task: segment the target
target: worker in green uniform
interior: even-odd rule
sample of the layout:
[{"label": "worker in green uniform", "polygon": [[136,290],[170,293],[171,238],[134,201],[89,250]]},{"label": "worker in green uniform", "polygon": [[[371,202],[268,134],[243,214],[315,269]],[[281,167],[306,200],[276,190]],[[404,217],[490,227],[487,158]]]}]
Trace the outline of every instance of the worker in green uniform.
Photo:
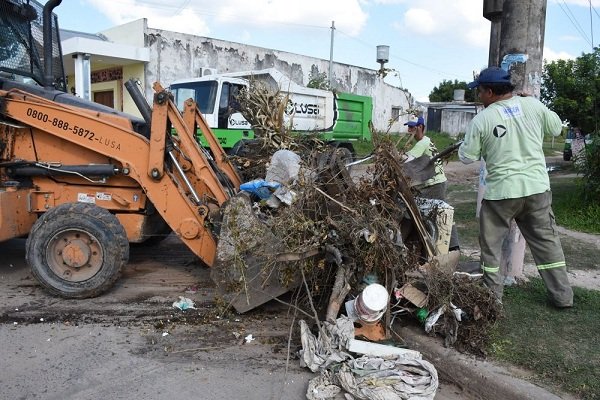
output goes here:
[{"label": "worker in green uniform", "polygon": [[[413,116],[409,121],[404,124],[408,127],[408,133],[413,135],[416,143],[410,150],[405,153],[408,157],[406,162],[424,155],[432,157],[438,153],[435,145],[428,136],[425,135],[425,123],[423,117],[419,117]],[[428,198],[445,200],[447,188],[447,179],[444,172],[442,160],[438,159],[435,163],[434,176],[416,187],[420,192],[423,197]]]},{"label": "worker in green uniform", "polygon": [[558,137],[562,128],[561,119],[534,97],[513,96],[513,87],[509,73],[498,67],[491,67],[483,70],[475,81],[469,84],[468,88],[477,88],[479,97],[485,108],[467,126],[464,141],[458,152],[460,160],[467,164],[483,158],[487,166],[486,189],[480,212],[480,230],[481,264],[485,283],[501,302],[503,291],[503,280],[499,271],[503,239],[507,233],[513,217],[529,246],[538,270],[544,282],[553,305],[560,308],[573,306],[573,292],[568,280],[565,260],[551,206],[552,198],[544,153],[542,147],[544,135],[550,134]]},{"label": "worker in green uniform", "polygon": [[[408,133],[413,135],[416,143],[410,150],[405,153],[407,156],[406,162],[424,156],[434,157],[439,152],[431,139],[425,135],[425,122],[423,117],[413,116],[409,121],[404,124],[408,127]],[[434,171],[434,176],[419,185],[414,187],[420,192],[420,197],[431,199],[446,200],[447,184],[447,179],[445,175],[442,159],[435,160]],[[459,250],[459,240],[456,226],[453,222],[449,244],[449,251]]]}]

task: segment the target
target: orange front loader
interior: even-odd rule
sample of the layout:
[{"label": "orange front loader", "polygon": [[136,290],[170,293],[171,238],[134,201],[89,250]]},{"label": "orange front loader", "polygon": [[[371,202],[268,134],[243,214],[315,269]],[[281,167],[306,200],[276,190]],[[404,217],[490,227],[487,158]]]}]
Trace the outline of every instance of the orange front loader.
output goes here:
[{"label": "orange front loader", "polygon": [[[192,134],[202,117],[191,102],[183,118],[167,93],[156,83],[149,138],[133,131],[132,121],[124,117],[61,104],[16,88],[0,91],[0,241],[28,234],[27,259],[36,277],[51,291],[69,297],[84,297],[96,295],[112,285],[128,258],[128,242],[140,242],[164,229],[164,222],[209,266],[213,264],[216,254],[216,240],[211,229],[220,219],[220,208],[239,185],[239,178],[216,140],[211,143],[211,155],[196,143]],[[0,82],[0,86],[11,86],[10,82]],[[205,138],[213,134],[209,131],[204,131]],[[174,127],[178,136],[170,134]]]},{"label": "orange front loader", "polygon": [[[289,290],[274,273],[265,273],[265,265],[313,256],[320,251],[289,255],[282,244],[254,214],[249,197],[236,193],[240,185],[240,178],[192,100],[188,101],[180,114],[168,92],[155,82],[152,107],[131,80],[125,86],[144,118],[137,118],[67,93],[59,45],[56,18],[52,11],[62,0],[50,0],[43,6],[34,0],[0,0],[0,241],[27,236],[26,257],[35,277],[51,292],[69,298],[94,297],[111,287],[128,261],[129,243],[163,237],[172,231],[207,265],[213,267],[211,276],[220,290],[241,313]],[[196,129],[201,129],[211,148],[205,150],[195,140]],[[242,290],[232,290],[242,282]]]}]

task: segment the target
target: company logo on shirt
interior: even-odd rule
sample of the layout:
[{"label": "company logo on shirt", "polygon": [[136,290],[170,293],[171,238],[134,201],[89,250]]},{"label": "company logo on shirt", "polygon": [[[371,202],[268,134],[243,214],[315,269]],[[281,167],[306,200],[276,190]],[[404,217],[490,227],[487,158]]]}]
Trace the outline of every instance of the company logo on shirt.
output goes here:
[{"label": "company logo on shirt", "polygon": [[513,118],[522,116],[522,112],[521,108],[519,104],[518,104],[508,107],[503,107],[503,111],[505,118]]},{"label": "company logo on shirt", "polygon": [[498,126],[494,127],[493,134],[495,137],[500,138],[501,138],[506,135],[507,131],[506,127],[502,125],[496,125]]}]

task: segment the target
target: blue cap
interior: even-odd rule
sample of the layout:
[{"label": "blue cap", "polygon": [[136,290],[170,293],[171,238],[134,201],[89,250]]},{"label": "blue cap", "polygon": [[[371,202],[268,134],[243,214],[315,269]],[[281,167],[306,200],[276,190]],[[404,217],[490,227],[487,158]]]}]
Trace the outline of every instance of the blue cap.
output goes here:
[{"label": "blue cap", "polygon": [[481,84],[511,84],[510,73],[498,67],[490,67],[481,71],[478,77],[472,82],[467,85],[468,89],[472,89],[477,87]]},{"label": "blue cap", "polygon": [[423,117],[420,117],[412,116],[410,120],[404,124],[405,126],[414,127],[419,125],[423,125],[424,127],[425,123]]}]

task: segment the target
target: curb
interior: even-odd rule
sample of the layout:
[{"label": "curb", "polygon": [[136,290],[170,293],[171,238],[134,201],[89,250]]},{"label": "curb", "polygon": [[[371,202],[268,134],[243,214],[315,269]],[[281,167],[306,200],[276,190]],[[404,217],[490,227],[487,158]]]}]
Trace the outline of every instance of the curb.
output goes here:
[{"label": "curb", "polygon": [[462,388],[466,394],[477,399],[546,400],[576,399],[570,395],[557,395],[541,387],[513,375],[507,369],[489,361],[482,361],[458,352],[453,349],[443,347],[438,338],[429,336],[420,329],[413,327],[401,327],[397,331],[410,348],[421,352],[425,359],[434,364],[442,378]]}]

